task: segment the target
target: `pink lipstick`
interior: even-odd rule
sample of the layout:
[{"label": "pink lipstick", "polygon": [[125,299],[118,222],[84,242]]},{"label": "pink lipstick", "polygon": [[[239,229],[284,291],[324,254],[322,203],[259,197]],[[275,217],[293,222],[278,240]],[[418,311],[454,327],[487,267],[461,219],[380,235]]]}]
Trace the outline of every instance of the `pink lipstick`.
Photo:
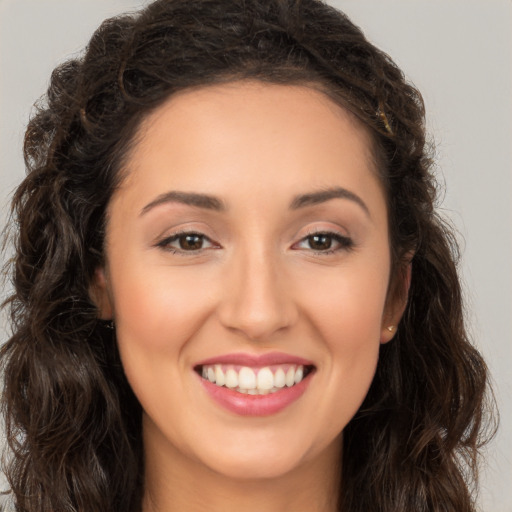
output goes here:
[{"label": "pink lipstick", "polygon": [[240,415],[251,416],[264,416],[274,414],[286,408],[300,398],[310,384],[315,368],[311,361],[285,353],[274,352],[260,355],[238,353],[221,355],[202,361],[193,368],[200,378],[201,384],[210,397],[220,405],[230,411]]}]

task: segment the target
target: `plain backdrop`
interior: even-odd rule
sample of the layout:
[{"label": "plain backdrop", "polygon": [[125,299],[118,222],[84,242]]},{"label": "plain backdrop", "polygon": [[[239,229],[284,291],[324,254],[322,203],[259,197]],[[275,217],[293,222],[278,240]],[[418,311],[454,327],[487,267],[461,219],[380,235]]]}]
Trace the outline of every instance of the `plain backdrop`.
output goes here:
[{"label": "plain backdrop", "polygon": [[[463,251],[462,269],[468,306],[467,318],[476,344],[486,357],[492,373],[501,415],[499,435],[487,451],[487,462],[483,469],[480,503],[483,510],[491,512],[512,512],[512,205],[512,0],[330,0],[331,4],[344,10],[374,43],[392,56],[408,77],[422,92],[426,101],[428,128],[437,148],[437,165],[440,181],[447,186],[442,209],[458,228]],[[45,91],[51,70],[67,57],[80,51],[102,19],[145,4],[143,0],[0,0],[0,228],[5,225],[8,197],[24,174],[21,147],[24,129],[33,103]],[[5,317],[0,326],[0,342],[7,337]],[[9,290],[1,290],[1,296],[5,297]]]}]

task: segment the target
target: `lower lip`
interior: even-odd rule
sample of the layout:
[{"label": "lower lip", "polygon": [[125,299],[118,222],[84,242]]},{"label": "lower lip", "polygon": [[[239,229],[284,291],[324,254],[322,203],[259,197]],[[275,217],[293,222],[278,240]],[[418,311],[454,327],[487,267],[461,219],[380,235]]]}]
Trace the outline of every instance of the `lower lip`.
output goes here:
[{"label": "lower lip", "polygon": [[299,383],[291,387],[287,387],[283,388],[278,391],[264,395],[250,395],[238,392],[228,388],[215,385],[203,378],[199,377],[203,387],[213,400],[226,409],[236,414],[244,416],[266,416],[278,413],[299,399],[306,390],[310,382],[314,372],[311,372]]}]

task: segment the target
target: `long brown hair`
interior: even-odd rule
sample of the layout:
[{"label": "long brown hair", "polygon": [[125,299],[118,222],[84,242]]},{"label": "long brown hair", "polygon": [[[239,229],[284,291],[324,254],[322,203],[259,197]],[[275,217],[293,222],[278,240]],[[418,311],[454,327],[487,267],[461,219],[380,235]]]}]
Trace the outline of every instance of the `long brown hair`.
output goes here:
[{"label": "long brown hair", "polygon": [[18,512],[97,511],[140,511],[143,467],[141,409],[123,374],[112,329],[99,319],[88,292],[95,269],[103,263],[106,206],[122,177],[122,169],[142,119],[177,91],[191,87],[248,78],[275,83],[313,85],[354,113],[372,134],[381,178],[387,192],[393,267],[391,294],[412,254],[412,280],[407,308],[395,339],[382,347],[376,375],[363,406],[344,431],[340,509],[346,512],[392,511],[473,512],[473,488],[486,408],[487,366],[467,339],[457,268],[458,251],[452,232],[435,212],[436,188],[425,138],[423,99],[389,57],[373,46],[345,15],[318,0],[157,0],[140,12],[107,20],[95,33],[83,55],[55,69],[47,95],[27,128],[24,150],[28,175],[14,195],[12,206],[15,257],[11,268],[14,292],[6,304],[10,307],[12,335],[0,352],[4,373],[3,407],[10,450],[6,471]]}]

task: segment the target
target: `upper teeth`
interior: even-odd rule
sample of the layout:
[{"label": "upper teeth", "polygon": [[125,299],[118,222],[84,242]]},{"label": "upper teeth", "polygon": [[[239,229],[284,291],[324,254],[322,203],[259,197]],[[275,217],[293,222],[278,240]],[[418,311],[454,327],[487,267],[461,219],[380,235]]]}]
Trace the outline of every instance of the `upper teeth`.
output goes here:
[{"label": "upper teeth", "polygon": [[202,377],[219,386],[223,386],[243,393],[254,394],[265,394],[274,392],[286,386],[290,387],[302,381],[304,374],[304,369],[303,365],[278,365],[270,367],[254,368],[243,366],[225,365],[216,364],[202,366]]}]

